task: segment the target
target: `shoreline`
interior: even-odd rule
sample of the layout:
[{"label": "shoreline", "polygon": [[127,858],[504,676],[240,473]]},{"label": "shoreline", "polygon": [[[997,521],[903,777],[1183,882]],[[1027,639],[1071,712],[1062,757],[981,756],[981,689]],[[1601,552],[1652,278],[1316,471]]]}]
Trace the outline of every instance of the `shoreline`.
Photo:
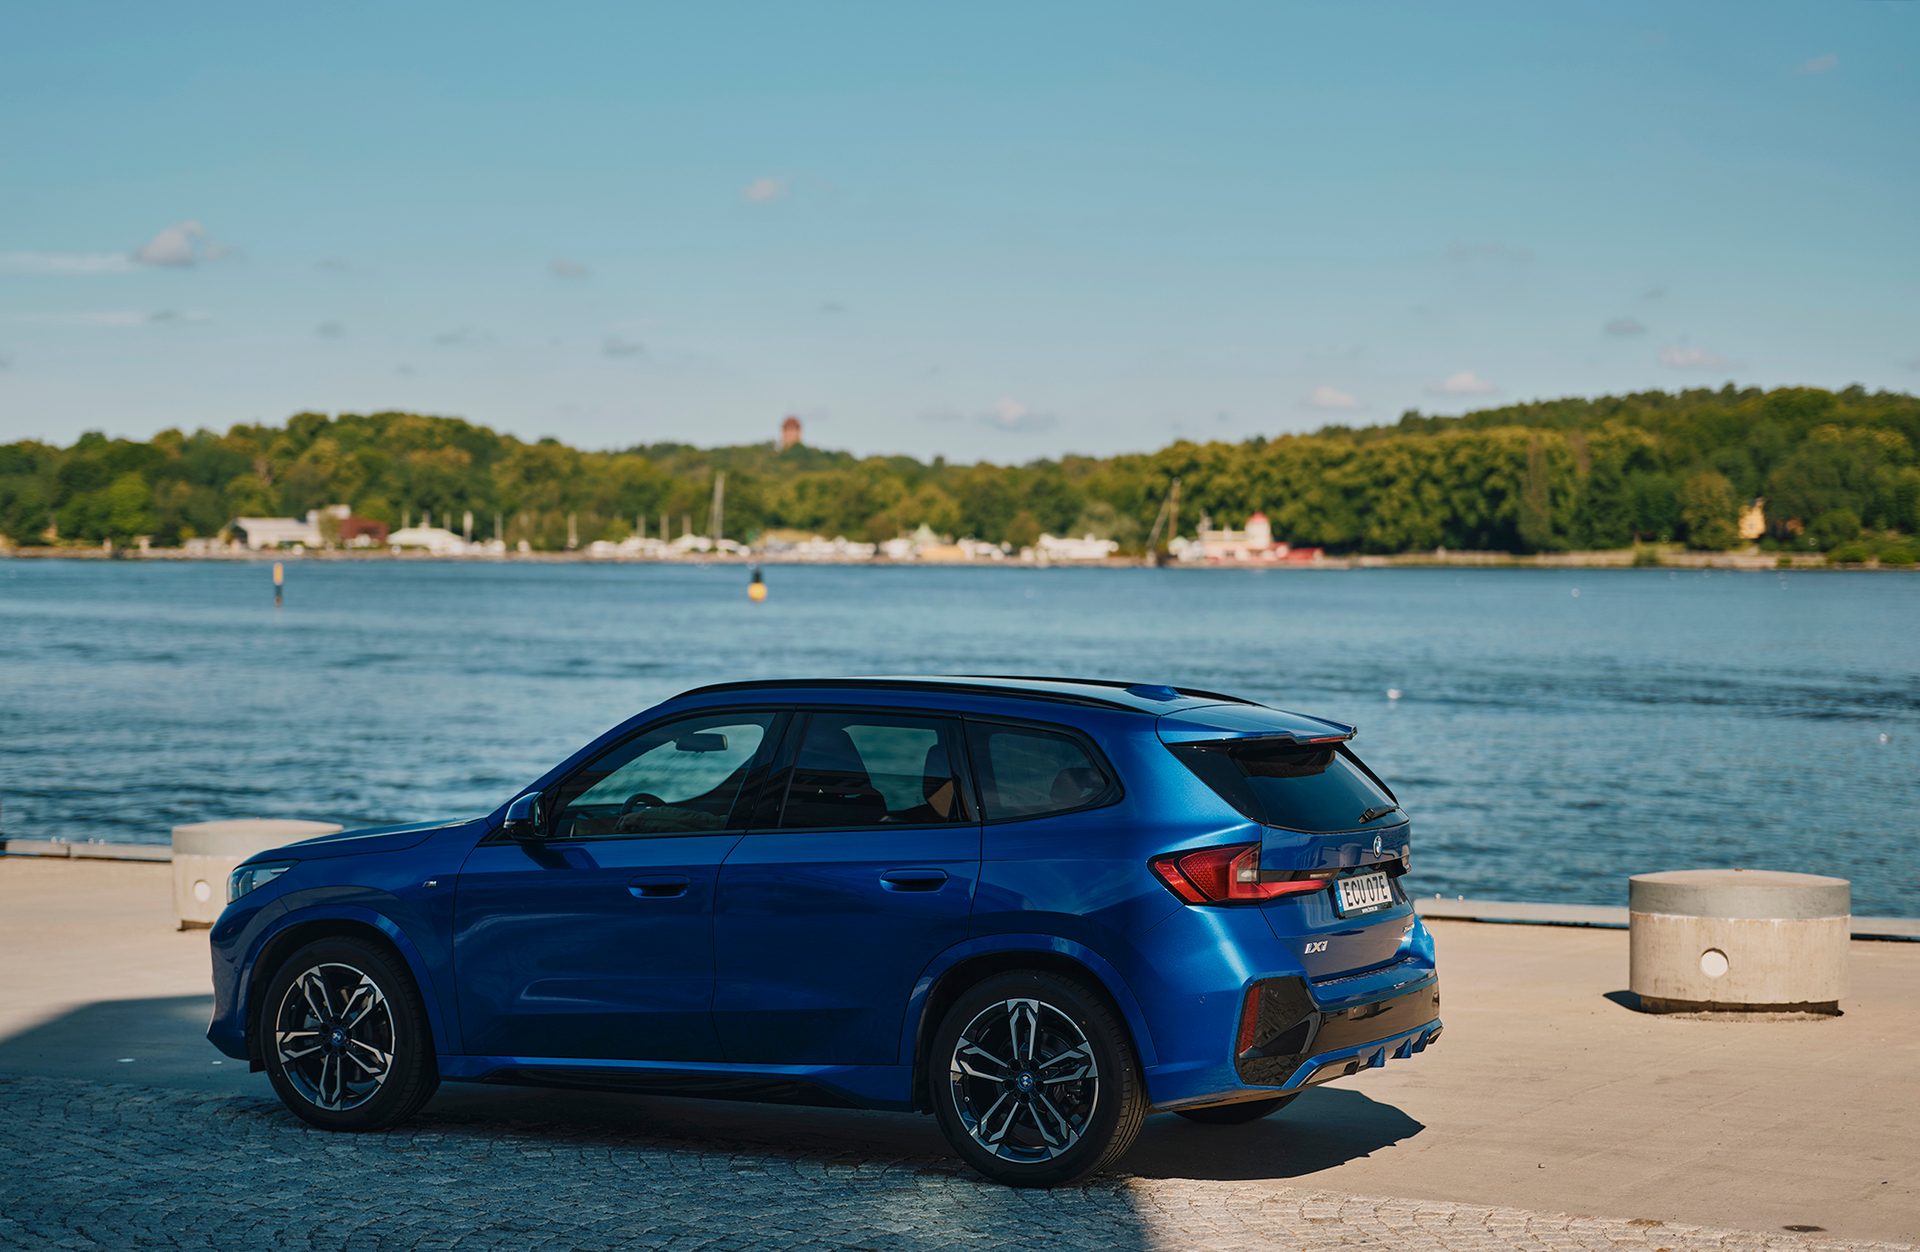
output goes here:
[{"label": "shoreline", "polygon": [[347,550],[186,552],[180,549],[134,549],[15,547],[0,549],[0,560],[136,561],[206,563],[323,562],[365,563],[406,562],[497,564],[568,564],[620,566],[840,567],[1051,570],[1074,569],[1161,569],[1190,571],[1293,572],[1336,572],[1384,569],[1687,570],[1742,572],[1839,572],[1916,573],[1920,566],[1889,566],[1874,562],[1833,564],[1820,554],[1627,549],[1564,553],[1428,552],[1324,558],[1316,561],[1204,562],[1154,562],[1132,557],[1087,561],[823,559],[713,553],[674,558],[597,555],[575,551],[452,554],[382,550]]}]

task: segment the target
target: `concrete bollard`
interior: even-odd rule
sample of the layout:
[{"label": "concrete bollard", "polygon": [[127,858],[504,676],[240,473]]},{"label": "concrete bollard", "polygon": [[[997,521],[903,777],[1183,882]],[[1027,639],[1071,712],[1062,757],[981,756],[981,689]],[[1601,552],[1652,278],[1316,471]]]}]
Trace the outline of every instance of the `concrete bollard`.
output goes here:
[{"label": "concrete bollard", "polygon": [[172,859],[174,900],[180,929],[211,926],[227,903],[227,880],[233,869],[253,854],[300,840],[341,831],[344,827],[332,823],[283,819],[253,819],[205,822],[178,826],[172,828]]},{"label": "concrete bollard", "polygon": [[1719,1010],[1836,1013],[1848,989],[1847,959],[1850,928],[1850,883],[1846,879],[1794,873],[1735,869],[1672,871],[1631,876],[1629,886],[1630,966],[1629,986],[1645,1012],[1672,1012]]}]

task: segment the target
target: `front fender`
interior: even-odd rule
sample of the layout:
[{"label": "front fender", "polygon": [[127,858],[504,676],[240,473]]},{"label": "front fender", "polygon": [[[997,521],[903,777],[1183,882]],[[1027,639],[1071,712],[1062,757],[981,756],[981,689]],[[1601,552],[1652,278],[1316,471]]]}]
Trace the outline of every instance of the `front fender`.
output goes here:
[{"label": "front fender", "polygon": [[259,959],[273,941],[295,927],[320,922],[340,922],[369,926],[391,941],[403,959],[420,992],[438,1055],[452,1055],[462,1051],[455,1026],[456,1016],[442,1004],[437,983],[423,954],[408,933],[387,915],[365,905],[332,902],[287,909],[255,938],[240,972],[241,998],[242,1022],[252,1021],[253,1008],[248,996]]},{"label": "front fender", "polygon": [[932,992],[944,975],[967,960],[986,955],[1029,952],[1064,956],[1084,967],[1099,983],[1117,1005],[1133,1039],[1143,1069],[1158,1063],[1146,1018],[1130,987],[1114,966],[1094,950],[1074,941],[1044,934],[998,933],[975,937],[947,949],[931,961],[915,984],[904,1020],[900,1056],[910,1063],[917,1058],[925,1011]]}]

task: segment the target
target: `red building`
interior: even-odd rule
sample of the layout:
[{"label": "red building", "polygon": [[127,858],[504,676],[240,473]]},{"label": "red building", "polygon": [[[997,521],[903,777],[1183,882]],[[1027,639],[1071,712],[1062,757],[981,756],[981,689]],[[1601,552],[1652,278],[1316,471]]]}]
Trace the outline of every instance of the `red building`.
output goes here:
[{"label": "red building", "polygon": [[353,515],[337,519],[338,542],[344,546],[353,547],[383,547],[388,543],[389,529],[386,523],[374,519]]},{"label": "red building", "polygon": [[795,416],[789,415],[784,419],[780,429],[779,448],[784,451],[800,444],[802,440],[802,429],[800,420]]}]

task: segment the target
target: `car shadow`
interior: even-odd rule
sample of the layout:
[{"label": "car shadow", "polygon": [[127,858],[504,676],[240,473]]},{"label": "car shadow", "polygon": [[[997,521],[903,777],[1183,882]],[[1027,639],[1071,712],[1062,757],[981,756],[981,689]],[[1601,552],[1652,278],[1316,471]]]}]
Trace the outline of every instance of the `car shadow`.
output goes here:
[{"label": "car shadow", "polygon": [[1395,1106],[1377,1101],[1357,1090],[1324,1085],[1307,1091],[1284,1109],[1258,1121],[1238,1126],[1218,1126],[1195,1123],[1171,1114],[1150,1118],[1135,1149],[1125,1160],[1126,1171],[1141,1177],[1238,1181],[1298,1179],[1360,1159],[1419,1134],[1426,1126]]},{"label": "car shadow", "polygon": [[[530,1138],[557,1146],[746,1154],[817,1166],[898,1169],[971,1181],[974,1176],[953,1157],[932,1118],[919,1115],[632,1094],[448,1083],[400,1134],[427,1131],[452,1139]],[[264,1075],[250,1073],[246,1062],[222,1057],[203,1037],[211,1005],[202,995],[87,1003],[0,1040],[0,1075],[27,1075],[202,1091],[219,1098],[222,1117],[304,1127],[280,1105]],[[1295,1179],[1335,1167],[1417,1135],[1425,1126],[1398,1109],[1351,1089],[1321,1086],[1271,1117],[1243,1126],[1207,1126],[1168,1114],[1149,1118],[1123,1172],[1141,1177],[1225,1180]]]}]

